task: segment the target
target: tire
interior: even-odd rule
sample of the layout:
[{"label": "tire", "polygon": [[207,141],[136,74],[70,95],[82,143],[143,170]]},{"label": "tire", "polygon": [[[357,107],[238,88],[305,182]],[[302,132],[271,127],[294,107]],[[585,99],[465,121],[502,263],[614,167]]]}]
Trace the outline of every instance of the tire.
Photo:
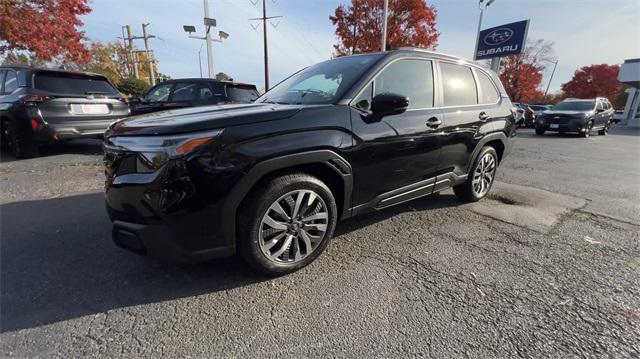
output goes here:
[{"label": "tire", "polygon": [[[293,172],[276,177],[264,183],[250,193],[240,209],[239,220],[240,225],[238,243],[240,253],[250,266],[259,272],[272,276],[277,276],[292,273],[306,266],[315,260],[328,246],[337,222],[337,206],[332,192],[322,181],[315,177],[305,173]],[[295,208],[300,208],[294,217]]]},{"label": "tire", "polygon": [[604,128],[598,131],[598,134],[601,136],[606,136],[608,134],[609,126],[610,128],[610,123],[607,123]]},{"label": "tire", "polygon": [[3,134],[2,138],[3,142],[3,147],[9,150],[13,155],[15,157],[19,159],[34,157],[38,155],[40,149],[36,145],[26,140],[21,136],[14,123],[9,121],[4,121],[2,128]]},{"label": "tire", "polygon": [[[466,202],[477,202],[486,196],[489,192],[495,179],[498,163],[498,157],[494,148],[486,145],[475,158],[467,179],[464,183],[453,187],[453,190],[457,197]],[[477,183],[474,183],[474,179],[478,179],[482,181],[481,185],[483,186],[482,190],[478,191]],[[482,169],[484,165],[484,170]],[[490,168],[485,166],[490,166]],[[488,177],[484,175],[489,175]]]},{"label": "tire", "polygon": [[536,135],[540,135],[540,136],[545,134],[546,131],[543,129],[537,129],[537,127],[535,131]]},{"label": "tire", "polygon": [[590,120],[587,124],[586,129],[585,131],[580,133],[580,136],[584,138],[586,138],[590,137],[590,133],[593,127],[593,122],[591,121]]}]

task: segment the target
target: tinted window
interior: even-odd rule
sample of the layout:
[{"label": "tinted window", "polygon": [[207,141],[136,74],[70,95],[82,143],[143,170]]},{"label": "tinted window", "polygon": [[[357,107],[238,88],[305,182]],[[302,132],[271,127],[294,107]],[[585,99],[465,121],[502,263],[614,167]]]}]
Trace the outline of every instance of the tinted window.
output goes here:
[{"label": "tinted window", "polygon": [[367,86],[358,97],[354,100],[355,107],[366,111],[370,110],[371,101],[373,96],[373,82],[367,85]]},{"label": "tinted window", "polygon": [[6,76],[4,84],[4,93],[9,94],[15,91],[18,87],[18,83],[16,73],[13,71],[6,71]]},{"label": "tinted window", "polygon": [[494,85],[492,80],[485,74],[481,71],[477,69],[476,73],[478,76],[478,82],[481,92],[482,96],[479,103],[487,104],[491,104],[496,103],[499,99],[499,94],[496,89]]},{"label": "tinted window", "polygon": [[151,102],[164,102],[168,101],[169,95],[173,84],[169,83],[170,84],[163,84],[158,86],[153,89],[145,96],[145,100]]},{"label": "tinted window", "polygon": [[604,110],[604,106],[603,102],[598,102],[596,106],[596,109],[600,110]]},{"label": "tinted window", "polygon": [[470,67],[446,63],[441,63],[440,65],[443,79],[443,98],[444,106],[452,106],[473,105],[478,103],[476,86]]},{"label": "tinted window", "polygon": [[57,94],[74,95],[88,95],[92,94],[96,95],[119,96],[119,93],[105,78],[96,76],[89,76],[81,74],[71,74],[51,72],[38,72],[35,77],[35,88],[44,91]]},{"label": "tinted window", "polygon": [[428,108],[433,107],[433,75],[430,61],[411,59],[394,61],[380,73],[376,78],[374,82],[374,96],[383,93],[393,93],[405,96],[409,98],[409,109]]},{"label": "tinted window", "polygon": [[553,109],[555,111],[586,111],[593,110],[595,105],[594,101],[563,101],[554,106]]},{"label": "tinted window", "polygon": [[198,99],[204,101],[206,101],[211,99],[214,97],[213,93],[209,87],[207,86],[202,85],[199,90],[199,94]]},{"label": "tinted window", "polygon": [[4,93],[3,92],[4,78],[6,71],[0,70],[0,94]]},{"label": "tinted window", "polygon": [[381,54],[370,54],[338,58],[320,63],[307,68],[297,73],[285,80],[265,94],[259,101],[264,102],[272,102],[292,104],[327,104],[336,102],[362,75],[369,68],[380,58]]},{"label": "tinted window", "polygon": [[247,103],[255,101],[258,97],[257,90],[253,86],[241,85],[227,85],[226,92],[228,97],[232,100],[238,102],[245,102]]},{"label": "tinted window", "polygon": [[199,84],[191,83],[178,83],[174,88],[171,101],[181,102],[186,101],[193,101],[197,99],[199,94]]}]

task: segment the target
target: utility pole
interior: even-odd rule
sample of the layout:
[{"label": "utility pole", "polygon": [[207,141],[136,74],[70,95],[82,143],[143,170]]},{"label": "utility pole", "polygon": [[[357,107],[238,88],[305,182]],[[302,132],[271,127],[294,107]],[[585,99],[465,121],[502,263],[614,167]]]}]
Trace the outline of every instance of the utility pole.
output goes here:
[{"label": "utility pole", "polygon": [[381,50],[382,52],[386,51],[386,47],[387,27],[388,7],[388,0],[384,0],[383,13],[382,35],[381,46]]},{"label": "utility pole", "polygon": [[156,83],[154,67],[154,62],[152,57],[152,53],[149,48],[148,39],[156,37],[152,35],[148,35],[147,30],[148,23],[142,24],[143,36],[144,43],[147,60],[149,71],[150,83],[153,87]]},{"label": "utility pole", "polygon": [[200,78],[203,78],[202,67],[201,55],[202,47],[203,46],[202,44],[198,52],[199,67],[200,73]]},{"label": "utility pole", "polygon": [[134,52],[133,49],[133,42],[134,38],[132,35],[131,27],[130,25],[126,25],[127,36],[129,52],[134,71],[134,77],[139,80],[139,74],[137,62],[137,57]]},{"label": "utility pole", "polygon": [[[207,26],[205,40],[207,48],[208,73],[208,78],[214,78],[213,61],[213,57],[212,40],[209,26]],[[209,19],[209,9],[208,0],[204,0],[204,15],[205,19]]]},{"label": "utility pole", "polygon": [[268,55],[267,32],[267,20],[275,18],[280,18],[283,16],[274,16],[268,17],[266,9],[266,0],[263,0],[262,4],[263,16],[260,18],[253,18],[248,20],[252,21],[257,20],[262,21],[263,27],[263,41],[264,63],[265,90],[265,92],[269,90],[269,82],[268,59]]}]

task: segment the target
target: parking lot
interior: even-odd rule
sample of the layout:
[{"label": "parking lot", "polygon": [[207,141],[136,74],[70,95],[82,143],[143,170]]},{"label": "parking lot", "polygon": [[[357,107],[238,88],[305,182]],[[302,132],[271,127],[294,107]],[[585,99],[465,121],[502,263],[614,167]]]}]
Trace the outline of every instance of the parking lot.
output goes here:
[{"label": "parking lot", "polygon": [[615,126],[608,135],[585,139],[569,135],[535,136],[532,130],[522,129],[514,150],[501,167],[492,198],[476,204],[461,204],[450,191],[341,223],[329,250],[308,268],[276,280],[256,275],[238,258],[191,265],[166,264],[120,250],[111,242],[110,223],[104,208],[100,141],[77,141],[46,148],[44,157],[15,161],[5,156],[0,164],[1,257],[0,356],[5,357],[153,356],[230,357],[515,357],[636,357],[640,355],[640,139],[638,130]]}]

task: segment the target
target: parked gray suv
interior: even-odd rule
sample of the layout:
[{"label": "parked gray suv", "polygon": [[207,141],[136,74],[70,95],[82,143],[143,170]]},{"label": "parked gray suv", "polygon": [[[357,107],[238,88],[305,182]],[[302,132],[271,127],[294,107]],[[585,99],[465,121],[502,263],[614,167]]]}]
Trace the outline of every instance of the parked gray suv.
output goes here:
[{"label": "parked gray suv", "polygon": [[547,131],[556,131],[561,133],[568,132],[577,132],[583,137],[589,137],[592,130],[598,130],[599,135],[606,135],[609,129],[612,119],[614,111],[612,106],[608,99],[601,97],[593,99],[578,99],[570,98],[566,99],[554,106],[552,110],[544,111],[541,116],[537,116],[535,126],[537,135],[543,135]]}]

